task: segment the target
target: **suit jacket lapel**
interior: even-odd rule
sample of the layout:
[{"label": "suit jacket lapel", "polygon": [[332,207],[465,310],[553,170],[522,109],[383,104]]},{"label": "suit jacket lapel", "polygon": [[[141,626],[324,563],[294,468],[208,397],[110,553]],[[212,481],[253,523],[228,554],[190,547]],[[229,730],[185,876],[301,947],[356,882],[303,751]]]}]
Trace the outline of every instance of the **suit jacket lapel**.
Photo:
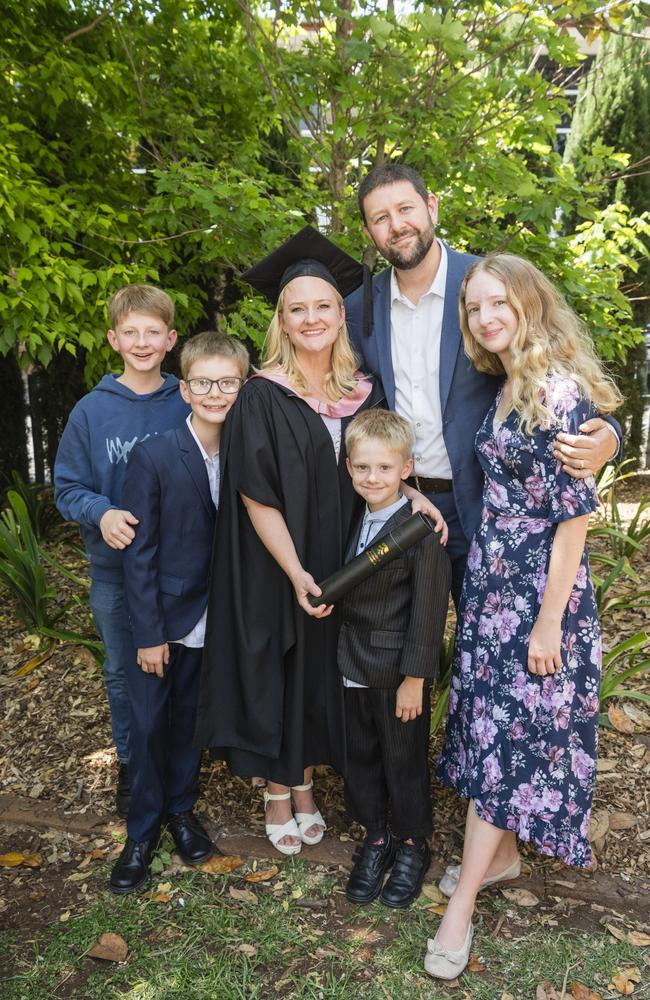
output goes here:
[{"label": "suit jacket lapel", "polygon": [[371,545],[378,541],[396,527],[408,519],[412,514],[411,506],[408,501],[398,509],[378,531],[369,544]]},{"label": "suit jacket lapel", "polygon": [[211,496],[208,475],[203,457],[186,423],[184,423],[175,431],[183,463],[187,469],[210,516],[214,519],[215,511],[215,505]]},{"label": "suit jacket lapel", "polygon": [[344,560],[345,563],[349,562],[355,557],[363,521],[364,512],[365,508],[364,507],[353,523],[350,533],[345,553]]},{"label": "suit jacket lapel", "polygon": [[439,383],[441,404],[441,412],[444,414],[458,354],[462,340],[458,317],[458,303],[460,286],[467,268],[466,259],[445,244],[447,250],[448,262],[441,334]]},{"label": "suit jacket lapel", "polygon": [[[410,503],[407,502],[394,513],[371,540],[369,546],[379,540],[390,531],[409,518],[412,514]],[[346,563],[355,557],[363,522],[363,512],[351,531],[350,540],[346,553],[345,560]]]},{"label": "suit jacket lapel", "polygon": [[379,364],[379,372],[389,408],[394,409],[395,403],[395,383],[391,347],[391,313],[390,290],[391,268],[387,268],[377,276],[373,283],[373,320],[374,334],[376,339]]}]

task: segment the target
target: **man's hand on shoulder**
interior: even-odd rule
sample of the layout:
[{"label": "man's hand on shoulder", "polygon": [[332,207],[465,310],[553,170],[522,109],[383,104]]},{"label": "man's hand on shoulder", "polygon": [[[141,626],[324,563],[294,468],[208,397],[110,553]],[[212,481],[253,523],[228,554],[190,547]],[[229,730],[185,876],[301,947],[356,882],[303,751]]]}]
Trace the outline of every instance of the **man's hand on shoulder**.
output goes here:
[{"label": "man's hand on shoulder", "polygon": [[103,538],[107,545],[115,549],[123,549],[130,545],[136,535],[132,526],[140,522],[130,511],[111,508],[100,518],[99,527]]},{"label": "man's hand on shoulder", "polygon": [[145,673],[153,673],[162,678],[164,675],[164,667],[169,663],[170,654],[168,642],[157,646],[141,648],[137,648],[137,663]]},{"label": "man's hand on shoulder", "polygon": [[609,461],[617,454],[620,443],[613,426],[598,416],[587,421],[580,426],[581,433],[577,435],[561,432],[557,436],[554,446],[554,457],[562,463],[563,469],[574,478],[583,479],[596,474],[605,463]]}]

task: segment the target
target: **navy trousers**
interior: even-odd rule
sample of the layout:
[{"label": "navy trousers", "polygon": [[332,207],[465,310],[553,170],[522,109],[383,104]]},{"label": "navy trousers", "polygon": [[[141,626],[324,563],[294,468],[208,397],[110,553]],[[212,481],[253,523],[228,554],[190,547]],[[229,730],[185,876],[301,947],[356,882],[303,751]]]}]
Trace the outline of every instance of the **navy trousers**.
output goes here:
[{"label": "navy trousers", "polygon": [[198,774],[202,752],[192,747],[196,715],[203,648],[190,648],[170,642],[170,658],[163,677],[143,672],[133,658],[127,677],[131,713],[129,770],[131,786],[131,795],[127,823],[127,834],[138,842],[154,838],[167,814],[192,810],[198,796]]},{"label": "navy trousers", "polygon": [[426,494],[427,498],[440,510],[448,525],[449,535],[447,546],[447,552],[451,562],[452,572],[451,594],[456,608],[458,608],[462,587],[469,547],[469,543],[462,529],[456,508],[453,491],[443,493],[434,493]]}]

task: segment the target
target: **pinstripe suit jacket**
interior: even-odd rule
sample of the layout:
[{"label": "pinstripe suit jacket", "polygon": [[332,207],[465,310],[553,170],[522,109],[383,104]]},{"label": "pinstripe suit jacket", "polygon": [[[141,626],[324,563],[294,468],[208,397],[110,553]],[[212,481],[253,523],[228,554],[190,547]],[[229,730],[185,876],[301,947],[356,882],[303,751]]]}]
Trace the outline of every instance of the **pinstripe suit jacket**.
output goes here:
[{"label": "pinstripe suit jacket", "polygon": [[[372,688],[397,688],[405,676],[433,678],[437,675],[451,580],[450,561],[436,534],[431,534],[387,565],[378,569],[344,598],[341,607],[342,622],[338,642],[338,664],[341,673],[351,680]],[[407,502],[391,517],[373,539],[373,543],[411,516],[411,505]],[[352,535],[345,562],[354,558],[362,525],[360,521]]]}]

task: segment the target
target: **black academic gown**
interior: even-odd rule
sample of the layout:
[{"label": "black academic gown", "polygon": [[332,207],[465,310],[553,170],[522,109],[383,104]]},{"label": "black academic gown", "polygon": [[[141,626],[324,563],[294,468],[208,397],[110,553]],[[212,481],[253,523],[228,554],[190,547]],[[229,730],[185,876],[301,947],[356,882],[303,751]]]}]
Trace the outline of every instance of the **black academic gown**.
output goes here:
[{"label": "black academic gown", "polygon": [[[213,556],[196,739],[240,776],[260,776],[285,785],[301,784],[305,767],[326,763],[345,774],[345,743],[342,689],[337,667],[338,611],[323,619],[310,618],[298,605],[290,581],[258,538],[239,494],[281,511],[303,567],[319,582],[341,566],[350,525],[361,501],[354,492],[345,464],[344,430],[351,417],[342,419],[342,444],[337,467],[331,437],[323,421],[298,395],[274,382],[258,376],[244,386],[228,418],[221,449],[223,475]],[[382,404],[383,392],[376,382],[371,393],[359,410]]]}]

